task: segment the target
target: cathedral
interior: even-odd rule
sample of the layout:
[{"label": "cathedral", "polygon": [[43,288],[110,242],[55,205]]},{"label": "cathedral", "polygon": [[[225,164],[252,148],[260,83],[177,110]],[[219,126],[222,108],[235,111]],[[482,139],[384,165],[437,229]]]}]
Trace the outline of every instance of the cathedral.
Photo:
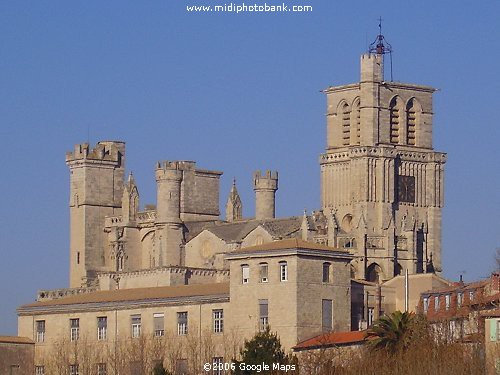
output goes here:
[{"label": "cathedral", "polygon": [[[242,340],[269,326],[278,333],[285,349],[290,350],[302,341],[325,332],[340,332],[362,330],[380,316],[401,307],[402,278],[396,276],[407,272],[421,283],[421,291],[448,284],[438,276],[441,271],[441,215],[446,154],[434,151],[432,143],[433,114],[432,87],[384,80],[384,48],[378,48],[360,57],[360,82],[326,88],[326,150],[319,157],[321,173],[321,207],[309,213],[280,218],[275,216],[275,202],[278,185],[278,171],[256,171],[253,176],[255,199],[255,217],[242,217],[242,203],[235,181],[228,196],[223,218],[219,207],[219,183],[222,171],[202,169],[193,161],[160,161],[155,166],[157,204],[141,208],[139,189],[132,174],[125,176],[126,158],[125,143],[117,141],[101,141],[94,147],[80,143],[65,155],[70,175],[70,288],[38,291],[37,301],[18,308],[18,334],[35,340],[35,374],[70,372],[77,375],[87,363],[96,364],[100,374],[127,372],[141,374],[151,370],[152,363],[144,361],[140,370],[131,370],[139,362],[121,363],[115,356],[122,342],[137,343],[139,338],[168,339],[169,353],[156,353],[154,358],[176,373],[199,373],[200,359],[191,352],[193,341],[200,343],[210,335],[213,351],[206,354],[206,361],[230,361],[238,352],[227,353],[230,347],[239,348]],[[65,341],[82,343],[82,336],[95,357],[83,361],[82,354],[70,353],[57,364],[47,362]],[[229,346],[228,338],[241,340]]]},{"label": "cathedral", "polygon": [[[162,267],[177,266],[186,270],[186,279],[193,273],[189,269],[206,270],[217,278],[218,272],[226,268],[225,255],[241,248],[287,238],[296,238],[347,250],[354,256],[351,266],[351,277],[376,282],[385,281],[407,270],[411,273],[441,272],[441,216],[445,154],[434,151],[432,143],[433,110],[432,95],[436,90],[431,87],[384,80],[384,54],[370,53],[362,56],[360,82],[323,89],[327,100],[326,123],[326,151],[320,155],[321,181],[321,207],[309,215],[275,218],[275,198],[278,187],[277,171],[254,172],[253,181],[255,196],[255,217],[242,218],[242,204],[235,182],[228,197],[223,220],[219,208],[219,181],[222,171],[199,169],[194,161],[163,161],[156,164],[157,204],[140,211],[139,190],[131,174],[125,179],[125,144],[121,142],[100,142],[93,149],[87,144],[76,145],[74,150],[65,156],[70,172],[70,288],[98,286],[114,289],[113,283],[128,283],[133,272],[134,285],[149,286]],[[136,272],[144,273],[144,283],[140,282]]]}]

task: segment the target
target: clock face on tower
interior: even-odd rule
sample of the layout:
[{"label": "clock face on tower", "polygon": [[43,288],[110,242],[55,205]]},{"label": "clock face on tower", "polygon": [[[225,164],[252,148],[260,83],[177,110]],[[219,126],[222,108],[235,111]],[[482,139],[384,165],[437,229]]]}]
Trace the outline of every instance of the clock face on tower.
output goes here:
[{"label": "clock face on tower", "polygon": [[398,178],[398,198],[399,202],[415,203],[415,177],[411,176],[399,175]]}]

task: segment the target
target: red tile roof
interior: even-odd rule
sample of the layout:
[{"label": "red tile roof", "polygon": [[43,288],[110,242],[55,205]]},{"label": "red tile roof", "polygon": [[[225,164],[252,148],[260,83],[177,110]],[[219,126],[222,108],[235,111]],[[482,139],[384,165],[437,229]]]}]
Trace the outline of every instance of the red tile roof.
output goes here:
[{"label": "red tile roof", "polygon": [[343,346],[348,345],[359,344],[363,343],[366,339],[366,331],[349,331],[347,332],[331,332],[319,335],[298,343],[293,349],[297,351],[317,348],[321,347],[338,346]]}]

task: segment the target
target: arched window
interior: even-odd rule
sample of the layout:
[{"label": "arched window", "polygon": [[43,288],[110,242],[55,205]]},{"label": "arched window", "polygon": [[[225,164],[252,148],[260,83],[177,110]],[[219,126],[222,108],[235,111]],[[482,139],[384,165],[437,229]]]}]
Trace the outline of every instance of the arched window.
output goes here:
[{"label": "arched window", "polygon": [[389,108],[390,116],[390,143],[399,144],[399,136],[400,114],[400,108],[398,99],[395,96],[391,101]]},{"label": "arched window", "polygon": [[412,98],[408,103],[406,109],[406,125],[407,141],[406,139],[408,145],[416,145],[416,136],[417,128],[419,120],[419,106],[415,99]]},{"label": "arched window", "polygon": [[355,144],[359,145],[361,140],[360,117],[360,102],[359,98],[354,101],[353,105],[352,110],[353,128],[355,132]]},{"label": "arched window", "polygon": [[366,273],[366,277],[367,281],[378,283],[382,282],[381,281],[381,269],[379,265],[375,263],[373,263],[367,268]]},{"label": "arched window", "polygon": [[350,143],[350,114],[349,107],[346,102],[342,107],[342,144],[347,147]]}]

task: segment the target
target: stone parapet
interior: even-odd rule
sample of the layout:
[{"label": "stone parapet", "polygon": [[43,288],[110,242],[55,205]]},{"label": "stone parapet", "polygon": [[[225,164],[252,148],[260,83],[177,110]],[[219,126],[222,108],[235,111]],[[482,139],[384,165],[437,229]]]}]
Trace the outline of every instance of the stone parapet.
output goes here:
[{"label": "stone parapet", "polygon": [[52,300],[69,296],[94,292],[98,290],[96,287],[83,287],[81,288],[67,288],[48,290],[38,290],[36,301],[43,301]]}]

